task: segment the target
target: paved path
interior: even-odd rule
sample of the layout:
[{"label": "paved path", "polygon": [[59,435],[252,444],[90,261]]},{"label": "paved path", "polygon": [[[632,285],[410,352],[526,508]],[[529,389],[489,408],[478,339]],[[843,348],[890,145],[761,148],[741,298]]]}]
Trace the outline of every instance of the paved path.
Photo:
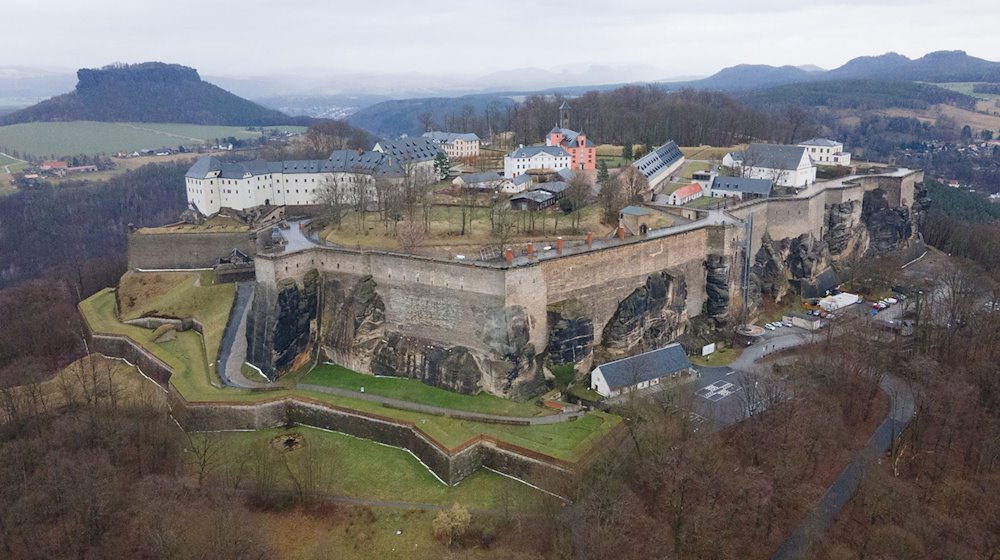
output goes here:
[{"label": "paved path", "polygon": [[246,332],[247,320],[247,315],[252,303],[254,292],[254,281],[246,281],[237,283],[237,296],[225,329],[217,369],[220,378],[226,386],[251,388],[260,387],[269,387],[270,385],[249,380],[244,375],[241,370],[243,364],[246,360],[247,346]]},{"label": "paved path", "polygon": [[479,413],[439,407],[395,399],[373,394],[332,387],[309,384],[298,384],[295,388],[325,393],[383,404],[394,408],[484,422],[501,423],[524,423],[532,425],[542,425],[558,423],[575,419],[583,416],[583,412],[560,413],[552,415],[534,417],[508,416]]},{"label": "paved path", "polygon": [[814,508],[772,556],[770,560],[793,560],[809,558],[812,547],[820,543],[835,521],[841,510],[852,498],[868,470],[890,449],[893,442],[910,421],[914,413],[914,399],[908,384],[899,378],[887,374],[882,380],[880,385],[890,398],[890,412],[871,437],[866,445],[842,471]]}]

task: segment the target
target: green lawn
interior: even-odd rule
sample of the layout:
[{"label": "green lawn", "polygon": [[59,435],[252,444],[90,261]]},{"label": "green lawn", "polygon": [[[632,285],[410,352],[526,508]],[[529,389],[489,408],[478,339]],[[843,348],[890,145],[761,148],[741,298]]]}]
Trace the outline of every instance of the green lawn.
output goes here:
[{"label": "green lawn", "polygon": [[573,462],[593,447],[620,422],[620,418],[600,412],[591,412],[578,420],[547,425],[521,426],[483,423],[389,408],[370,401],[305,390],[279,390],[268,392],[258,392],[222,386],[217,377],[209,368],[201,338],[193,331],[181,332],[174,340],[162,343],[152,342],[152,330],[119,323],[114,313],[114,290],[106,289],[80,303],[80,309],[94,333],[127,335],[173,368],[171,383],[187,401],[221,401],[250,402],[292,395],[298,395],[340,407],[412,423],[444,446],[454,448],[480,434]]},{"label": "green lawn", "polygon": [[[319,459],[314,464],[319,466],[318,487],[325,492],[365,499],[448,505],[458,502],[472,508],[491,508],[500,506],[498,499],[503,497],[510,500],[515,507],[529,506],[541,493],[526,485],[481,468],[454,487],[444,484],[407,451],[342,434],[304,426],[297,426],[290,429],[274,429],[251,432],[217,432],[209,435],[223,442],[225,461],[247,454],[252,446],[267,446],[276,437],[288,434],[302,434],[304,446],[287,452],[288,465],[292,472],[298,474],[309,461]],[[293,485],[287,471],[279,470],[278,488],[291,489]],[[281,461],[279,452],[268,447],[275,460]]]},{"label": "green lawn", "polygon": [[366,393],[407,401],[445,408],[490,414],[527,417],[547,414],[553,411],[531,403],[524,403],[502,398],[482,392],[476,395],[467,395],[431,386],[414,379],[379,377],[358,373],[335,364],[318,364],[299,383],[328,386],[358,391],[363,387]]},{"label": "green lawn", "polygon": [[[258,138],[261,133],[236,126],[220,126],[162,123],[112,123],[88,121],[44,122],[9,125],[0,127],[0,145],[42,158],[52,156],[72,156],[80,154],[112,153],[118,151],[132,151],[199,144],[219,138],[231,136],[242,139]],[[303,131],[303,127],[280,126],[280,130]]]},{"label": "green lawn", "polygon": [[[193,272],[142,272],[130,271],[124,275],[120,283],[119,294],[124,308],[120,310],[123,318],[127,320],[149,315],[160,315],[179,318],[194,318],[203,324],[207,355],[214,366],[234,298],[236,285],[232,283],[214,284],[214,275],[211,271]],[[165,284],[167,289],[147,290],[143,288]]]},{"label": "green lawn", "polygon": [[[724,206],[724,200],[721,198],[717,198],[706,196],[705,196],[692,200],[692,201],[684,205],[685,207],[701,209],[713,209],[718,206],[720,207]],[[730,201],[730,206],[732,205],[732,201]]]}]

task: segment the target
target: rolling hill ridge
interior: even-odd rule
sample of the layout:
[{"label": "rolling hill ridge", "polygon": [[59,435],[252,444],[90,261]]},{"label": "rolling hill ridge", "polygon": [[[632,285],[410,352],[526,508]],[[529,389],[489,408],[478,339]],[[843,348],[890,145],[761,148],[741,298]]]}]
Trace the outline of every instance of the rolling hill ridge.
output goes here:
[{"label": "rolling hill ridge", "polygon": [[292,117],[239,97],[201,79],[196,69],[183,66],[153,62],[131,65],[113,65],[98,69],[81,69],[77,72],[78,82],[74,91],[48,99],[30,107],[13,112],[0,119],[0,125],[43,121],[78,121],[186,123],[193,124],[250,126],[307,124],[308,119]]}]

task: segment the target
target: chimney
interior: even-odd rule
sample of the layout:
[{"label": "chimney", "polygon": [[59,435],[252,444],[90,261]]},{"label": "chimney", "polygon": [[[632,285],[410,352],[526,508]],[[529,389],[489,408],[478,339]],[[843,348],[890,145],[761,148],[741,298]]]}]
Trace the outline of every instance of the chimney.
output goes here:
[{"label": "chimney", "polygon": [[361,156],[363,153],[363,149],[359,147],[358,149],[357,147],[357,152],[358,156]]},{"label": "chimney", "polygon": [[533,257],[534,255],[534,247],[532,242],[528,242],[527,245],[527,254],[529,258]]},{"label": "chimney", "polygon": [[617,235],[620,240],[624,240],[625,236],[625,230],[624,226],[620,225],[617,231]]},{"label": "chimney", "polygon": [[592,248],[593,240],[593,233],[588,231],[586,240],[587,246],[588,248]]},{"label": "chimney", "polygon": [[561,254],[563,249],[563,237],[559,236],[556,241],[556,248],[557,252]]},{"label": "chimney", "polygon": [[513,260],[513,250],[510,248],[506,248],[505,253],[505,259],[507,263],[507,264],[511,264]]}]

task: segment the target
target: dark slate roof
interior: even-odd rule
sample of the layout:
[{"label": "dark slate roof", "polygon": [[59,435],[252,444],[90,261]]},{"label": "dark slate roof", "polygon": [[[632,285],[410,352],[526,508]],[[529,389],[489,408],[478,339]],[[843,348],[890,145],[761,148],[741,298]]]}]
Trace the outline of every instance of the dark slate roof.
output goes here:
[{"label": "dark slate roof", "polygon": [[413,163],[432,160],[435,159],[440,150],[435,143],[426,138],[411,138],[407,137],[396,140],[380,140],[376,145],[375,150],[384,153],[389,156],[400,159],[405,163]]},{"label": "dark slate roof", "polygon": [[464,174],[457,177],[462,180],[465,185],[470,185],[482,183],[503,181],[503,179],[500,174],[494,171],[487,172],[471,174]]},{"label": "dark slate roof", "polygon": [[560,106],[559,109],[562,110],[567,110],[571,109],[571,108],[567,101],[564,100]]},{"label": "dark slate roof", "polygon": [[730,177],[716,176],[711,185],[711,189],[737,193],[750,194],[756,194],[766,196],[770,196],[773,186],[772,181],[765,179],[756,179],[740,177]]},{"label": "dark slate roof", "polygon": [[374,151],[364,151],[359,154],[356,150],[339,150],[332,153],[321,168],[325,172],[339,172],[397,176],[402,175],[403,171],[398,158],[394,159],[383,153]]},{"label": "dark slate roof", "polygon": [[212,172],[219,171],[219,178],[238,179],[275,173],[328,173],[341,172],[383,176],[402,176],[402,169],[398,161],[393,161],[384,154],[372,151],[359,152],[351,150],[340,150],[332,153],[328,160],[294,160],[270,162],[260,160],[247,162],[229,163],[208,156],[200,158],[187,172],[185,176],[189,178],[204,179]]},{"label": "dark slate roof", "polygon": [[[564,137],[563,144],[569,147],[594,147],[595,145],[588,139],[586,139],[586,134],[572,130],[556,126],[550,131],[550,134],[554,132],[561,133]],[[584,136],[583,142],[581,145],[579,138],[580,134]]]},{"label": "dark slate roof", "polygon": [[672,343],[661,349],[603,364],[599,368],[609,386],[612,390],[630,386],[642,382],[666,376],[693,367],[686,353],[681,345],[677,343]]},{"label": "dark slate roof", "polygon": [[453,143],[457,140],[476,141],[481,140],[475,133],[460,133],[436,131],[423,133],[422,137],[434,142],[442,144],[449,144]]},{"label": "dark slate roof", "polygon": [[516,200],[531,200],[540,203],[547,201],[553,198],[553,194],[549,192],[541,190],[533,190],[522,193],[511,198],[512,202]]},{"label": "dark slate roof", "polygon": [[562,179],[567,181],[573,178],[575,174],[574,170],[569,168],[565,168],[559,170],[556,174]]},{"label": "dark slate roof", "polygon": [[800,143],[798,145],[818,146],[823,147],[835,147],[838,143],[832,140],[824,138],[813,138]]},{"label": "dark slate roof", "polygon": [[508,157],[517,158],[529,158],[541,153],[545,153],[557,157],[569,157],[569,153],[562,148],[557,146],[528,146],[526,147],[519,147],[508,154]]},{"label": "dark slate roof", "polygon": [[669,141],[636,161],[632,165],[638,169],[648,180],[655,176],[662,170],[672,165],[684,157],[680,149],[674,141]]},{"label": "dark slate roof", "polygon": [[623,208],[620,212],[626,215],[641,216],[645,216],[650,214],[646,209],[636,206],[631,206],[631,205]]},{"label": "dark slate roof", "polygon": [[222,170],[222,162],[215,157],[207,156],[202,156],[189,169],[185,175],[188,178],[203,179],[207,177],[207,175],[213,172]]},{"label": "dark slate roof", "polygon": [[806,148],[799,146],[768,144],[750,144],[742,158],[746,165],[758,168],[789,170],[797,170]]},{"label": "dark slate roof", "polygon": [[567,183],[560,181],[554,181],[552,182],[541,183],[535,186],[532,190],[535,191],[541,190],[549,192],[553,194],[560,194],[566,191],[570,187]]},{"label": "dark slate roof", "polygon": [[523,184],[531,184],[532,180],[531,176],[526,173],[517,176],[513,179],[513,183],[519,186]]}]

